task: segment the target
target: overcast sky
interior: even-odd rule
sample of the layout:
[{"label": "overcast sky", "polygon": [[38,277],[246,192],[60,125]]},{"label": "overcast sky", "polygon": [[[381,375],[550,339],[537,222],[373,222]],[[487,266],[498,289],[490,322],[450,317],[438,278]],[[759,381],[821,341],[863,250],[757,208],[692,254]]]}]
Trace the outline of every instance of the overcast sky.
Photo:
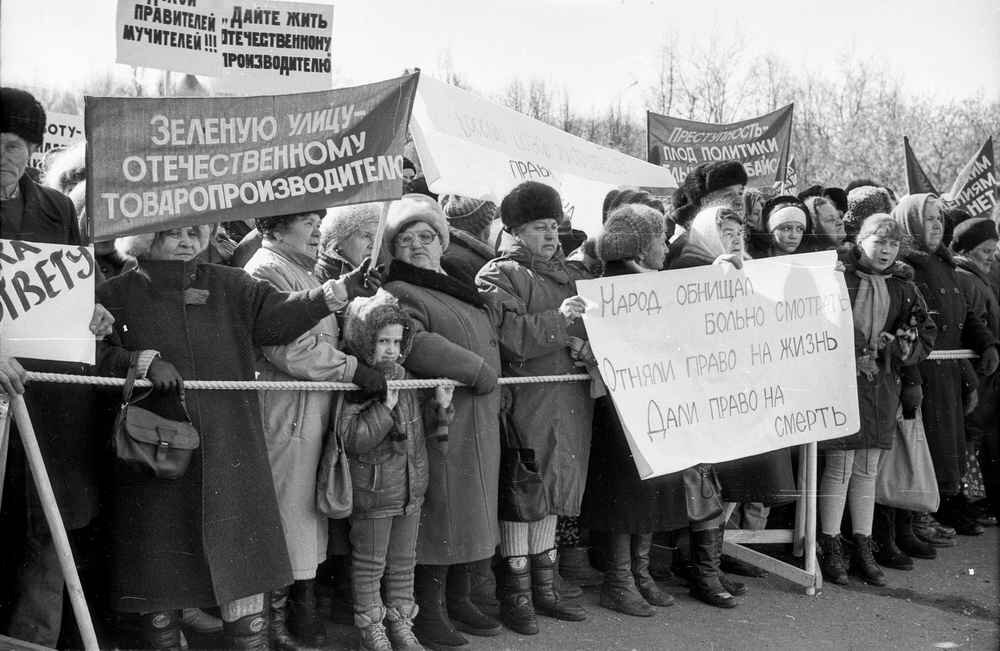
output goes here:
[{"label": "overcast sky", "polygon": [[[644,90],[655,74],[655,55],[666,34],[675,33],[682,47],[694,47],[716,31],[728,38],[740,33],[749,54],[774,52],[795,71],[831,72],[844,54],[882,62],[903,81],[906,92],[948,98],[982,94],[1000,100],[1000,0],[824,0],[739,1],[699,0],[692,2],[649,0],[355,0],[317,0],[334,6],[334,65],[342,86],[394,76],[409,66],[440,72],[444,53],[450,53],[454,69],[479,90],[498,93],[512,77],[541,78],[560,88],[565,86],[578,112],[606,106],[617,97],[631,110],[643,109]],[[115,62],[115,0],[2,0],[0,74],[3,83],[69,84]]]}]

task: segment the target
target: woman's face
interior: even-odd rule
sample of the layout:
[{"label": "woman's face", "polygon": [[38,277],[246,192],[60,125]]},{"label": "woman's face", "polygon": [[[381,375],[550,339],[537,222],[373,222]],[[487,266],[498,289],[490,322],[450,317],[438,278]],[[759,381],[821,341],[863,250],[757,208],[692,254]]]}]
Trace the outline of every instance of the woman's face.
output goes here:
[{"label": "woman's face", "polygon": [[802,224],[795,222],[787,222],[781,224],[771,232],[773,244],[778,251],[785,254],[792,254],[797,250],[801,243],[805,232],[805,228]]},{"label": "woman's face", "polygon": [[742,253],[743,229],[741,223],[731,220],[725,220],[719,227],[719,234],[725,253]]},{"label": "woman's face", "polygon": [[436,271],[440,271],[440,263],[443,252],[442,244],[436,230],[427,223],[422,221],[417,221],[410,225],[396,236],[393,244],[395,257],[404,262],[420,268]]},{"label": "woman's face", "polygon": [[835,206],[828,204],[822,204],[816,207],[816,225],[819,232],[838,242],[843,241],[846,237],[846,231],[843,219],[842,214]]},{"label": "woman's face", "polygon": [[360,266],[364,259],[371,256],[377,225],[374,223],[365,223],[356,231],[336,245],[336,251],[351,264],[356,267]]},{"label": "woman's face", "polygon": [[936,201],[931,199],[926,202],[923,213],[923,233],[924,244],[928,251],[935,251],[940,245],[942,241],[944,232],[944,224],[940,204]]},{"label": "woman's face", "polygon": [[981,269],[988,272],[997,250],[998,239],[988,239],[967,252],[967,256]]},{"label": "woman's face", "polygon": [[199,238],[202,227],[195,226],[168,230],[158,233],[154,240],[149,253],[149,258],[153,260],[176,261],[190,261],[207,247],[207,238],[203,239]]},{"label": "woman's face", "polygon": [[558,222],[554,219],[538,219],[527,223],[517,229],[514,234],[532,254],[546,260],[550,259],[555,254],[559,247],[558,230]]},{"label": "woman's face", "polygon": [[895,261],[900,249],[900,242],[886,237],[876,232],[860,241],[861,259],[862,264],[875,271],[881,272],[889,268]]},{"label": "woman's face", "polygon": [[280,230],[274,233],[274,237],[283,247],[313,258],[316,257],[319,243],[321,216],[317,213],[310,213],[305,215],[301,215],[293,219],[290,223],[286,223]]},{"label": "woman's face", "polygon": [[745,223],[755,228],[760,228],[762,219],[763,202],[759,200],[753,200],[745,217]]},{"label": "woman's face", "polygon": [[659,235],[655,236],[646,251],[638,262],[645,268],[660,271],[663,267],[663,263],[666,257],[667,247],[665,234],[662,230]]}]

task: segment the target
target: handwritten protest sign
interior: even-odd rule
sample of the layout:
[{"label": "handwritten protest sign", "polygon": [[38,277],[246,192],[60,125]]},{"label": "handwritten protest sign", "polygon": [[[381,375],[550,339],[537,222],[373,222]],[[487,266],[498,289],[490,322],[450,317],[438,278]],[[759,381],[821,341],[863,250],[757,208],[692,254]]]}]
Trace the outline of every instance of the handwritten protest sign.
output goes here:
[{"label": "handwritten protest sign", "polygon": [[245,89],[261,92],[296,92],[331,89],[333,6],[327,5],[259,0],[118,0],[116,30],[118,63],[238,80]]},{"label": "handwritten protest sign", "polygon": [[411,75],[368,85],[315,93],[237,98],[87,98],[85,114],[90,146],[87,153],[88,212],[93,218],[96,239],[180,226],[292,213],[340,205],[398,198],[402,190],[402,149],[418,76]]},{"label": "handwritten protest sign", "polygon": [[998,201],[997,192],[997,179],[992,138],[991,135],[972,159],[961,170],[949,193],[945,198],[948,203],[969,213],[974,217],[988,217]]},{"label": "handwritten protest sign", "polygon": [[46,115],[46,125],[42,145],[39,151],[32,155],[30,162],[31,166],[40,170],[44,170],[47,157],[51,154],[66,148],[84,139],[84,116],[52,112],[48,111]]},{"label": "handwritten protest sign", "polygon": [[71,361],[94,364],[95,340],[88,327],[94,311],[95,260],[92,247],[59,245],[0,239],[0,342],[6,355],[38,359]]},{"label": "handwritten protest sign", "polygon": [[414,106],[411,131],[430,189],[437,193],[456,193],[498,201],[512,188],[523,181],[533,180],[546,183],[560,190],[567,215],[576,227],[592,232],[601,224],[601,204],[607,191],[621,185],[641,186],[661,190],[677,187],[668,171],[622,153],[594,144],[524,115],[493,103],[469,92],[428,77],[421,77]]},{"label": "handwritten protest sign", "polygon": [[710,161],[737,160],[743,163],[748,176],[748,187],[770,187],[775,183],[784,183],[790,144],[793,104],[765,115],[733,124],[712,124],[680,119],[647,112],[647,129],[648,161],[669,168],[675,178],[682,179],[697,165]]},{"label": "handwritten protest sign", "polygon": [[834,271],[835,253],[822,252],[746,262],[742,272],[715,266],[578,281],[577,289],[589,304],[584,321],[603,378],[626,429],[639,474],[644,478],[674,472],[702,462],[720,462],[799,444],[853,434],[859,429],[852,310],[842,273]]}]

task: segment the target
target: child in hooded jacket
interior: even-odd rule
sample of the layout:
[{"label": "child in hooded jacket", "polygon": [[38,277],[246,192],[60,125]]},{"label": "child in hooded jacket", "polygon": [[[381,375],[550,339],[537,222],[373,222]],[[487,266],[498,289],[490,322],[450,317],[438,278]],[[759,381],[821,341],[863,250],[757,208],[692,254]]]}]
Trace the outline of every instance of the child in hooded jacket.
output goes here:
[{"label": "child in hooded jacket", "polygon": [[[448,428],[454,410],[451,404],[454,386],[437,386],[434,391],[388,389],[384,397],[359,396],[349,391],[340,396],[332,422],[348,456],[353,488],[353,508],[350,531],[352,548],[351,571],[355,623],[361,632],[361,650],[422,649],[410,628],[418,609],[414,600],[414,573],[418,524],[428,482],[427,445],[446,451]],[[393,296],[381,290],[372,297],[351,302],[345,317],[344,346],[353,354],[383,372],[387,380],[401,380],[407,376],[401,364],[411,346],[412,326]],[[384,576],[384,605],[380,592]]]}]

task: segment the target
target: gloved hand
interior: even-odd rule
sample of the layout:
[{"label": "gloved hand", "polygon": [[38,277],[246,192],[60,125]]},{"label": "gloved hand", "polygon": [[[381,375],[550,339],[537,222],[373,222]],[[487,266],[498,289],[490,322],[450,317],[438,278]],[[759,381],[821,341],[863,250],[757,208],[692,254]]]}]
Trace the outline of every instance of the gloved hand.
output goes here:
[{"label": "gloved hand", "polygon": [[1000,364],[1000,355],[997,350],[996,346],[989,346],[982,354],[977,369],[980,375],[987,376],[991,376],[997,369]]},{"label": "gloved hand", "polygon": [[179,394],[183,394],[183,379],[173,364],[157,356],[150,364],[146,373],[146,377],[152,384],[155,390],[162,392],[171,392]]},{"label": "gloved hand", "polygon": [[903,419],[910,420],[916,417],[916,409],[920,407],[923,397],[922,386],[919,384],[908,386],[904,386],[901,392],[901,402]]},{"label": "gloved hand", "polygon": [[362,391],[352,391],[347,394],[352,398],[357,398],[361,401],[374,397],[383,401],[386,399],[387,391],[387,385],[385,377],[381,371],[366,365],[359,362],[352,378],[352,382],[360,387]]},{"label": "gloved hand", "polygon": [[498,375],[496,371],[488,364],[484,362],[481,367],[474,382],[471,387],[476,395],[482,395],[487,394],[493,391],[497,385]]},{"label": "gloved hand", "polygon": [[344,285],[349,301],[359,296],[368,297],[373,295],[382,283],[382,267],[372,267],[372,258],[366,258],[359,267],[345,274],[340,278],[344,281]]}]

